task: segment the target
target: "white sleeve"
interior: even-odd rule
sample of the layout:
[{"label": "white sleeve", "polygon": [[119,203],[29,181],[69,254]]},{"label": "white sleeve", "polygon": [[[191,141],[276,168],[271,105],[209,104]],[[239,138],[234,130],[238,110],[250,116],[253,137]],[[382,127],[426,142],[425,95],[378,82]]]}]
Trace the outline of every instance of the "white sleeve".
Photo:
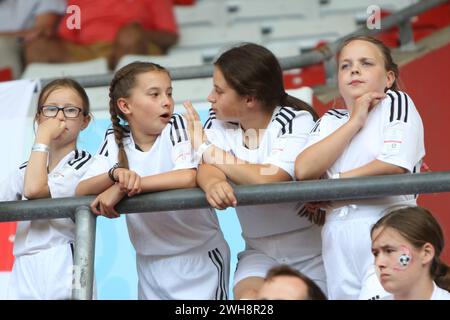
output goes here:
[{"label": "white sleeve", "polygon": [[38,15],[53,12],[51,13],[56,13],[60,15],[64,15],[66,12],[66,1],[62,0],[48,0],[44,1],[38,1],[35,14]]},{"label": "white sleeve", "polygon": [[74,164],[69,163],[65,164],[63,174],[53,177],[49,175],[48,181],[48,185],[51,197],[52,198],[71,197],[75,196],[75,190],[78,184],[85,173],[89,168],[93,160],[92,156],[89,153],[85,152],[85,156],[80,157],[78,161]]},{"label": "white sleeve", "polygon": [[305,150],[305,149],[314,144],[320,141],[326,137],[323,133],[324,133],[323,129],[321,125],[323,118],[319,118],[313,126],[307,137],[306,142],[301,151]]},{"label": "white sleeve", "polygon": [[421,118],[413,102],[406,93],[395,91],[388,91],[388,97],[384,99],[383,103],[388,104],[384,106],[384,110],[383,146],[381,152],[377,157],[378,160],[398,166],[406,169],[411,173],[414,167],[421,161],[425,154],[423,124]]},{"label": "white sleeve", "polygon": [[185,120],[182,116],[178,114],[174,114],[172,126],[170,130],[170,134],[172,147],[171,152],[171,158],[174,165],[173,171],[174,170],[197,168],[198,165],[195,159],[189,135],[186,129],[187,125]]},{"label": "white sleeve", "polygon": [[0,187],[0,201],[12,201],[21,200],[22,198],[24,182],[25,167],[21,167],[16,169],[8,175],[8,177],[1,182]]},{"label": "white sleeve", "polygon": [[117,161],[112,159],[117,159],[117,146],[114,140],[112,130],[108,129],[106,132],[104,141],[103,141],[94,157],[89,166],[80,180],[81,181],[100,175],[108,171]]},{"label": "white sleeve", "polygon": [[279,136],[275,138],[272,148],[268,157],[265,162],[281,168],[294,178],[295,174],[295,161],[297,156],[301,151],[306,143],[307,143],[308,135],[314,125],[314,122],[311,114],[305,111],[300,112],[296,112],[296,116],[286,126]]},{"label": "white sleeve", "polygon": [[214,145],[223,150],[227,152],[231,150],[231,147],[228,142],[226,136],[226,129],[232,130],[234,129],[229,128],[228,129],[226,125],[223,121],[216,119],[214,112],[210,111],[210,115],[204,126],[205,133],[209,141]]}]

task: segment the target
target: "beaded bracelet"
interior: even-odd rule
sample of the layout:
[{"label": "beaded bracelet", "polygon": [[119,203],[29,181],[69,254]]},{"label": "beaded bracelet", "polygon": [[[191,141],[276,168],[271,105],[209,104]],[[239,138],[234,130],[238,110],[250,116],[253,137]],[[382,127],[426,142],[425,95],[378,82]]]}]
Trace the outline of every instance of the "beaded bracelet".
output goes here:
[{"label": "beaded bracelet", "polygon": [[114,182],[118,182],[117,178],[116,180],[114,176],[114,171],[119,168],[123,168],[118,164],[120,163],[116,163],[114,166],[109,169],[108,174],[109,178]]}]

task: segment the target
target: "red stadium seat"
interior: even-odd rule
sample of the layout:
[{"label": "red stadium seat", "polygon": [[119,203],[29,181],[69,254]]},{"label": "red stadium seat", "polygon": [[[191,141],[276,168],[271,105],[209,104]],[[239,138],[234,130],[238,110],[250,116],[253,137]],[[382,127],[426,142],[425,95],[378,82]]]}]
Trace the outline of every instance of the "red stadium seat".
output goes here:
[{"label": "red stadium seat", "polygon": [[13,77],[11,68],[7,67],[8,68],[0,68],[0,82],[4,81],[8,81],[13,80]]}]

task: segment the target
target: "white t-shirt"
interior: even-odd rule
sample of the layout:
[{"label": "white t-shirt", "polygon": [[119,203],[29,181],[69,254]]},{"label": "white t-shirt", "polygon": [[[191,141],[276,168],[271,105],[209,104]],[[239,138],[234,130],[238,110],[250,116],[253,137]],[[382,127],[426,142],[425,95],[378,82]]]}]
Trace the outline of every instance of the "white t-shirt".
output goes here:
[{"label": "white t-shirt", "polygon": [[[13,252],[16,257],[27,254],[33,254],[37,252],[70,242],[74,242],[75,236],[75,223],[69,218],[63,218],[59,219],[23,221],[18,222],[15,238]],[[75,150],[67,154],[48,175],[48,184],[50,192],[52,198],[73,197],[75,194],[75,189],[80,179],[86,171],[92,161],[92,156],[86,151]],[[0,197],[2,201],[27,200],[23,195],[25,171],[28,162],[25,162],[6,179],[0,186]]]},{"label": "white t-shirt", "polygon": [[[450,300],[450,292],[441,288],[437,286],[435,282],[433,282],[433,291],[431,296],[429,300]],[[394,300],[394,296],[393,295],[389,295],[387,296],[382,298],[381,300]]]},{"label": "white t-shirt", "polygon": [[[411,98],[405,92],[388,90],[387,95],[369,114],[364,126],[354,137],[337,160],[326,172],[329,177],[334,174],[348,171],[362,166],[376,159],[388,163],[402,167],[413,173],[418,173],[425,153],[423,124],[420,116]],[[335,131],[347,122],[350,118],[349,111],[345,109],[331,109],[318,120],[310,134],[304,149],[320,141]],[[383,203],[389,206],[395,204],[406,203],[411,204],[415,203],[415,195],[401,195],[377,199],[349,201],[353,204],[368,204]],[[340,205],[346,202],[340,200]]]},{"label": "white t-shirt", "polygon": [[63,16],[66,10],[66,2],[63,0],[3,0],[0,3],[0,31],[17,31],[34,27],[36,16],[48,13],[54,13]]},{"label": "white t-shirt", "polygon": [[[131,240],[137,253],[141,255],[173,255],[183,253],[191,249],[197,248],[214,239],[223,239],[216,214],[211,208],[178,211],[170,211],[133,214],[126,215],[128,229]],[[144,152],[139,150],[134,141],[131,133],[123,139],[124,146],[128,159],[130,170],[134,171],[142,177],[150,176],[175,170],[197,168],[197,164],[192,157],[191,144],[189,140],[184,119],[180,115],[174,114],[171,120],[163,130],[149,151]],[[118,148],[114,138],[113,129],[108,129],[105,135],[105,139],[98,152],[94,157],[94,161],[85,175],[82,179],[83,180],[105,173],[118,162]],[[218,244],[217,243],[211,243],[211,247]]]},{"label": "white t-shirt", "polygon": [[[296,157],[306,142],[308,134],[314,124],[311,114],[306,111],[301,111],[288,107],[277,107],[274,111],[270,122],[257,149],[250,149],[243,145],[243,131],[239,123],[226,122],[216,119],[214,111],[210,110],[210,117],[205,123],[205,131],[211,143],[224,150],[231,153],[238,158],[252,163],[263,164],[271,164],[286,171],[291,177],[295,177],[294,170]],[[238,206],[236,209],[241,225],[244,237],[255,238],[278,234],[311,227],[312,225],[307,218],[299,217],[298,212],[302,209],[301,204],[295,203],[284,203],[244,206]]]}]

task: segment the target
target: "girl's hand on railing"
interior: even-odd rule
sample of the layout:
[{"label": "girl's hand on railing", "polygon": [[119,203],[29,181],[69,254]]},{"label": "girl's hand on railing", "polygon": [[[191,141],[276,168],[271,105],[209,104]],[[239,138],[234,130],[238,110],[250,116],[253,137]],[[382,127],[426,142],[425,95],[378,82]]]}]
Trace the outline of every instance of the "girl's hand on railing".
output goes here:
[{"label": "girl's hand on railing", "polygon": [[183,105],[187,111],[183,115],[187,122],[187,127],[193,149],[196,151],[202,143],[206,141],[206,135],[205,135],[199,115],[195,109],[190,101],[183,102]]},{"label": "girl's hand on railing", "polygon": [[235,207],[237,204],[237,200],[235,196],[234,191],[230,184],[226,181],[221,181],[212,185],[206,192],[206,198],[209,204],[216,209],[222,210],[228,207]]},{"label": "girl's hand on railing", "polygon": [[125,193],[130,197],[135,195],[141,193],[142,189],[141,188],[141,177],[135,172],[131,170],[123,168],[117,168],[114,172],[114,177],[120,187],[121,191]]},{"label": "girl's hand on railing", "polygon": [[105,191],[98,195],[95,200],[91,203],[90,207],[93,213],[95,214],[104,216],[108,218],[117,218],[121,216],[114,208],[117,203],[122,200],[126,193],[122,191],[118,183],[116,183]]}]

